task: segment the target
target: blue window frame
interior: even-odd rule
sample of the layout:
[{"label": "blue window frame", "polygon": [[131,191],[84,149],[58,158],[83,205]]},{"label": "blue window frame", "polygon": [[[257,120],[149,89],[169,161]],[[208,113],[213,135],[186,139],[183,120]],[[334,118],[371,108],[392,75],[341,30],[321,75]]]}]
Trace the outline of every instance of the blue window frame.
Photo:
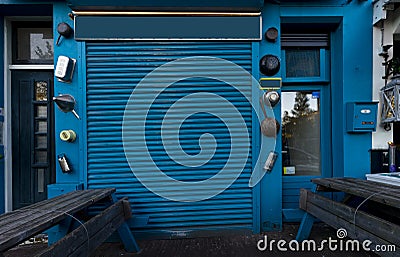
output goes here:
[{"label": "blue window frame", "polygon": [[282,49],[281,57],[283,65],[281,69],[283,82],[325,82],[329,82],[330,78],[329,73],[330,68],[329,65],[329,57],[330,51],[326,49],[317,47],[313,48],[306,47],[308,48],[288,48]]}]

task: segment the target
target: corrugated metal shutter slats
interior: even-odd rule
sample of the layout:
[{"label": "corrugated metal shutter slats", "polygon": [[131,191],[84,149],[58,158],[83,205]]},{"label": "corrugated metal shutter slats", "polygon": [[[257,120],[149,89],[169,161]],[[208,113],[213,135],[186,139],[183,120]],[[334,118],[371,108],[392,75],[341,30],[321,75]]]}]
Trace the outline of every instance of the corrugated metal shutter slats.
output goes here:
[{"label": "corrugated metal shutter slats", "polygon": [[[129,197],[135,217],[149,217],[149,222],[146,226],[134,229],[140,232],[164,230],[175,231],[187,228],[211,229],[232,227],[252,230],[253,223],[252,190],[248,186],[251,170],[251,145],[246,145],[246,139],[242,144],[250,149],[250,155],[241,175],[232,186],[222,193],[208,200],[191,203],[175,202],[164,199],[147,190],[134,176],[126,160],[122,143],[122,122],[126,104],[134,88],[144,76],[161,65],[179,58],[197,56],[212,56],[232,61],[250,72],[252,63],[251,42],[112,42],[86,42],[87,104],[88,188],[116,187],[118,197]],[[226,127],[207,114],[199,113],[196,120],[189,120],[185,123],[180,135],[181,146],[189,154],[195,154],[199,152],[198,135],[205,133],[206,127],[217,138],[218,150],[210,162],[196,169],[173,164],[166,154],[160,142],[160,119],[172,104],[189,93],[198,92],[217,93],[235,105],[246,123],[251,138],[251,129],[252,109],[245,97],[231,87],[224,86],[219,81],[199,79],[191,79],[179,82],[179,86],[167,90],[153,107],[147,121],[146,140],[154,160],[161,170],[172,177],[184,181],[197,181],[206,179],[216,174],[224,165],[229,154],[230,142]],[[241,91],[247,96],[251,96],[251,88],[243,81]],[[211,113],[213,108],[227,112],[219,102],[210,102]],[[189,66],[180,72],[180,75],[190,75],[195,71]],[[189,103],[187,108],[196,108],[202,105],[202,101]],[[148,169],[145,160],[134,163],[144,170]],[[175,189],[176,194],[185,193],[186,188]],[[233,77],[237,75],[227,70],[224,76]],[[129,135],[134,139],[138,134],[133,131]],[[234,125],[231,133],[238,135]],[[174,135],[167,131],[166,138]],[[137,101],[138,109],[143,107]],[[235,124],[234,117],[229,118]]]}]

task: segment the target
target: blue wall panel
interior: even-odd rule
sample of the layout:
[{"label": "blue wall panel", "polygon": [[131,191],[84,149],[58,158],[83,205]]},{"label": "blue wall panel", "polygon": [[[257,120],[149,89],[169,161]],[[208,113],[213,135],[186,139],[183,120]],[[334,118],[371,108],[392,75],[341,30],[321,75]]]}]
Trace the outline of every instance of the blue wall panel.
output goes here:
[{"label": "blue wall panel", "polygon": [[[73,21],[69,18],[68,13],[70,10],[65,3],[55,3],[53,9],[54,15],[53,20],[54,32],[54,61],[56,65],[59,56],[66,56],[77,60],[73,76],[72,81],[68,83],[62,82],[54,79],[54,95],[57,96],[61,94],[70,94],[75,98],[76,102],[75,110],[82,120],[78,120],[71,112],[64,113],[55,105],[54,109],[55,121],[55,158],[60,154],[65,154],[72,169],[72,173],[63,173],[60,168],[56,158],[56,183],[67,183],[78,184],[84,182],[83,170],[85,166],[83,150],[84,143],[87,139],[83,133],[85,124],[85,117],[84,113],[85,109],[84,88],[84,75],[81,71],[83,63],[82,58],[79,51],[81,43],[76,42],[73,38],[62,38],[58,46],[55,43],[58,37],[57,25],[62,22],[67,22],[73,29]],[[59,137],[60,131],[72,129],[77,133],[77,140],[72,143],[62,141]]]},{"label": "blue wall panel", "polygon": [[[345,114],[345,106],[347,102],[360,101],[372,101],[372,31],[371,20],[373,7],[369,1],[354,1],[345,8],[343,22],[343,104],[341,108]],[[341,130],[344,135],[344,149],[343,153],[344,167],[344,172],[343,176],[348,176],[360,178],[365,178],[365,174],[370,172],[369,155],[368,151],[372,146],[371,133],[350,134],[346,132],[346,126],[343,126]],[[345,124],[347,116],[343,115],[343,123]]]},{"label": "blue wall panel", "polygon": [[[261,228],[263,231],[280,230],[282,227],[282,172],[281,147],[281,132],[279,132],[275,138],[268,138],[263,135],[260,136],[266,140],[262,146],[261,144],[260,157],[260,161],[264,164],[271,149],[270,145],[274,143],[276,148],[275,151],[278,155],[273,170],[265,175],[260,184],[261,196]],[[276,27],[280,33],[280,5],[266,4],[262,13],[263,23],[263,31],[271,27]],[[267,54],[271,54],[280,57],[280,35],[275,43],[268,42],[264,39],[260,44],[260,58]],[[280,116],[281,116],[280,103],[273,108],[274,116],[281,125]],[[280,70],[274,77],[280,77],[281,75]],[[259,98],[265,92],[261,91],[259,93]],[[266,75],[260,74],[260,78],[267,77]]]}]

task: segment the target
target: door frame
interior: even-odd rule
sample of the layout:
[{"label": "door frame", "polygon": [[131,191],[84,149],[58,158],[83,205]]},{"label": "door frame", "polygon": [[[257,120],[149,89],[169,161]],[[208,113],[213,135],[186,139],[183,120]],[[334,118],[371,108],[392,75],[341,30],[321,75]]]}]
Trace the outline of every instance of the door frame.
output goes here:
[{"label": "door frame", "polygon": [[25,16],[6,16],[4,19],[4,36],[3,34],[4,42],[3,41],[5,53],[3,62],[4,64],[4,124],[3,128],[4,132],[3,138],[4,138],[5,174],[4,180],[5,182],[4,188],[5,192],[5,212],[12,211],[12,198],[13,194],[12,189],[12,134],[11,111],[11,70],[31,70],[54,71],[54,65],[12,65],[12,22],[21,21],[51,21],[53,17],[49,16],[45,17]]}]

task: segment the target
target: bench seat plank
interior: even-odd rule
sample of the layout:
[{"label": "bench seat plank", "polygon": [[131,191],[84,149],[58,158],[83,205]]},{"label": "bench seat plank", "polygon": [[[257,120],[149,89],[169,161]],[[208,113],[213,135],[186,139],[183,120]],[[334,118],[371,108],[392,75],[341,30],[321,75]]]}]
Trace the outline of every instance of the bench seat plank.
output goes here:
[{"label": "bench seat plank", "polygon": [[66,217],[75,213],[103,199],[111,196],[111,194],[115,192],[115,188],[109,188],[105,189],[92,189],[75,191],[28,206],[20,209],[11,213],[0,215],[0,221],[8,225],[0,226],[0,252],[3,252],[31,237],[55,225]]}]

